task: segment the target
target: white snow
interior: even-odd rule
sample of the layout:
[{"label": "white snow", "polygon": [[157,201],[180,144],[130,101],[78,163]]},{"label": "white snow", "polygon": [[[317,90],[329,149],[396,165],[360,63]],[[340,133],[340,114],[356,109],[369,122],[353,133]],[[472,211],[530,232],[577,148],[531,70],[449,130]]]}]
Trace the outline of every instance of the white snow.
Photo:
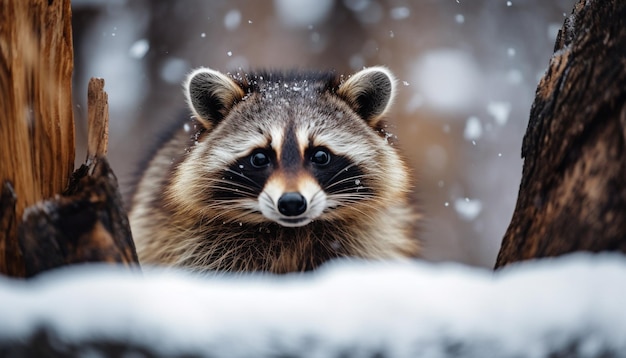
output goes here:
[{"label": "white snow", "polygon": [[129,50],[129,54],[132,58],[139,59],[143,58],[148,51],[150,47],[149,45],[149,41],[146,39],[141,39],[136,41],[132,44],[132,45]]},{"label": "white snow", "polygon": [[409,17],[411,12],[409,8],[405,6],[399,6],[390,9],[390,17],[395,20],[400,20],[405,19]]},{"label": "white snow", "polygon": [[470,221],[474,219],[479,215],[482,210],[483,206],[481,201],[476,199],[471,200],[468,198],[459,198],[454,201],[454,207],[457,212],[462,219]]},{"label": "white snow", "polygon": [[509,47],[507,50],[507,55],[510,57],[514,57],[516,55],[516,51],[515,48]]},{"label": "white snow", "polygon": [[369,6],[370,0],[344,0],[343,2],[345,6],[349,8],[351,10],[357,12],[363,11]]},{"label": "white snow", "polygon": [[[384,352],[385,357],[439,357],[454,356],[477,357],[543,357],[569,347],[580,357],[592,357],[606,351],[622,357],[626,351],[626,312],[623,308],[626,286],[620,284],[626,276],[626,260],[620,255],[578,254],[566,257],[517,265],[497,273],[455,264],[437,265],[419,262],[366,263],[343,261],[329,264],[316,273],[284,276],[250,275],[241,277],[201,278],[178,272],[146,272],[143,276],[108,267],[76,267],[44,275],[31,281],[0,278],[0,348],[7,339],[23,339],[42,326],[58,334],[62,342],[78,342],[102,338],[143,345],[164,354],[197,354],[215,357],[283,356],[330,357],[349,352],[349,356],[373,356],[373,352]],[[454,346],[462,350],[458,355],[449,350]]]},{"label": "white snow", "polygon": [[224,24],[225,28],[231,31],[232,31],[238,28],[241,22],[241,13],[240,11],[236,9],[231,9],[233,10],[228,11],[224,17]]},{"label": "white snow", "polygon": [[[138,56],[144,51],[149,43],[141,40],[146,21],[138,16],[139,9],[130,10],[116,14],[115,19],[99,16],[93,18],[90,26],[85,29],[83,46],[76,47],[76,56],[90,59],[82,61],[82,74],[87,77],[76,81],[76,86],[77,99],[86,98],[88,77],[100,77],[106,80],[106,90],[108,94],[110,114],[110,129],[112,133],[122,133],[128,131],[133,125],[133,121],[124,119],[137,108],[137,104],[147,91],[146,82],[138,79],[143,71],[143,63]],[[112,8],[122,5],[122,1],[113,1],[105,3]],[[98,5],[95,1],[82,3],[88,6]],[[130,22],[135,26],[126,26]],[[72,6],[76,5],[72,1]]]},{"label": "white snow", "polygon": [[480,71],[473,58],[462,50],[441,48],[437,50],[429,51],[418,60],[413,69],[411,83],[416,83],[427,104],[438,110],[446,112],[454,112],[463,110],[473,105],[481,89],[481,76]]},{"label": "white snow", "polygon": [[509,83],[513,85],[517,85],[523,82],[523,75],[521,71],[517,69],[512,69],[510,70],[509,70],[506,76]]},{"label": "white snow", "polygon": [[289,26],[298,27],[303,27],[322,22],[328,15],[332,9],[333,4],[333,0],[274,0],[276,12],[282,23]]},{"label": "white snow", "polygon": [[466,121],[466,125],[464,131],[464,138],[467,140],[475,140],[479,139],[482,135],[483,131],[482,124],[479,118],[474,116],[470,116]]},{"label": "white snow", "polygon": [[160,75],[163,80],[168,83],[173,84],[179,84],[184,78],[188,71],[190,67],[189,62],[181,58],[171,57],[166,59],[160,70]]},{"label": "white snow", "polygon": [[424,99],[420,93],[416,92],[412,94],[410,98],[407,102],[405,108],[405,112],[409,114],[413,113],[417,110],[423,105],[424,101]]},{"label": "white snow", "polygon": [[504,125],[507,123],[511,109],[511,103],[507,102],[492,101],[487,104],[487,112],[494,117],[495,122],[499,125]]},{"label": "white snow", "polygon": [[558,35],[558,33],[560,30],[562,25],[559,23],[550,23],[547,28],[547,37],[550,41],[554,41]]},{"label": "white snow", "polygon": [[344,0],[344,5],[354,12],[357,18],[361,23],[366,24],[374,24],[379,23],[382,19],[384,15],[384,10],[380,3],[375,1],[367,0]]},{"label": "white snow", "polygon": [[365,66],[365,60],[362,55],[357,53],[357,54],[352,55],[349,60],[349,64],[351,69],[355,71],[357,71],[361,69]]}]

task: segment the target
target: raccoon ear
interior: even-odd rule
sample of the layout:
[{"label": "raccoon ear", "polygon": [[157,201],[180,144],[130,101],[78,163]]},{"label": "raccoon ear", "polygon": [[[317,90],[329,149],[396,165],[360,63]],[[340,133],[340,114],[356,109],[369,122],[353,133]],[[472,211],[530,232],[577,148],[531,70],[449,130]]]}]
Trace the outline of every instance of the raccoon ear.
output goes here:
[{"label": "raccoon ear", "polygon": [[214,70],[207,68],[198,68],[189,75],[185,83],[185,94],[188,105],[199,122],[209,130],[226,116],[226,115],[235,103],[243,98],[245,94],[243,90],[236,82],[226,75]]},{"label": "raccoon ear", "polygon": [[391,72],[384,67],[377,66],[364,69],[356,73],[339,86],[337,94],[347,102],[353,110],[363,118],[371,127],[375,127],[378,122],[388,109],[392,103],[395,93],[395,78]]}]

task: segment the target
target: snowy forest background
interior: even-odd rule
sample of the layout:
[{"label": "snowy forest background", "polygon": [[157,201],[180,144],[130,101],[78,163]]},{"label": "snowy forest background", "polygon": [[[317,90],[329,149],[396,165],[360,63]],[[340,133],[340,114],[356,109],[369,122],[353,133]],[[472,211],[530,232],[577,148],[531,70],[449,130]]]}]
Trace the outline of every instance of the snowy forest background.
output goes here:
[{"label": "snowy forest background", "polygon": [[[433,261],[456,261],[479,266],[492,267],[514,208],[522,167],[520,148],[536,86],[548,63],[557,33],[575,0],[419,0],[341,0],[208,1],[100,0],[72,0],[76,64],[74,85],[79,145],[86,135],[86,86],[89,77],[103,77],[106,81],[111,117],[109,158],[124,190],[128,188],[134,165],[167,122],[186,113],[180,84],[186,73],[199,65],[225,71],[260,68],[303,68],[330,69],[346,74],[371,65],[387,65],[398,76],[399,94],[391,118],[402,147],[416,173],[416,189],[425,217],[422,234],[426,259]],[[84,157],[80,151],[76,157],[81,163]]]}]

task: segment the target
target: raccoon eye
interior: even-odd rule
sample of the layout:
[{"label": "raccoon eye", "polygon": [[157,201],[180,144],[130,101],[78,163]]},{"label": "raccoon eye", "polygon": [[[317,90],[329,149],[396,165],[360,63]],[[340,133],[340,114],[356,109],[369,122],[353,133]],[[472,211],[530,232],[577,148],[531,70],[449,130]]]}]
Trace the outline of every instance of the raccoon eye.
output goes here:
[{"label": "raccoon eye", "polygon": [[268,155],[265,152],[261,151],[255,151],[250,157],[250,162],[253,167],[258,168],[262,168],[268,166],[270,163],[270,159]]},{"label": "raccoon eye", "polygon": [[325,166],[329,164],[331,159],[331,157],[327,150],[323,149],[316,149],[311,157],[311,162],[319,166]]}]

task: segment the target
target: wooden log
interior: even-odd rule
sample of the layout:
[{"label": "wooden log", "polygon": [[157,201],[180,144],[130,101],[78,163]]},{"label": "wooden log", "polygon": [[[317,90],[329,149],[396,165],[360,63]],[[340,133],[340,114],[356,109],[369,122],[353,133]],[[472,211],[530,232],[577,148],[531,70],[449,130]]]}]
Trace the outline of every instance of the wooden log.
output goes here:
[{"label": "wooden log", "polygon": [[613,250],[626,252],[626,28],[626,2],[619,0],[580,0],[575,6],[571,16],[566,19],[557,39],[554,53],[548,68],[537,89],[522,150],[524,165],[517,204],[496,262],[496,268],[516,261],[559,255],[575,251],[600,251]]},{"label": "wooden log", "polygon": [[18,247],[16,229],[24,211],[27,207],[61,192],[67,187],[69,176],[73,170],[74,156],[74,129],[71,96],[71,76],[73,68],[73,53],[70,0],[49,1],[45,0],[2,0],[0,4],[0,117],[2,121],[0,128],[0,183],[5,189],[9,185],[13,187],[15,193],[14,198],[0,204],[5,209],[15,199],[14,210],[2,210],[0,222],[6,222],[10,230],[0,233],[0,273],[18,276],[24,275],[24,267]]}]

